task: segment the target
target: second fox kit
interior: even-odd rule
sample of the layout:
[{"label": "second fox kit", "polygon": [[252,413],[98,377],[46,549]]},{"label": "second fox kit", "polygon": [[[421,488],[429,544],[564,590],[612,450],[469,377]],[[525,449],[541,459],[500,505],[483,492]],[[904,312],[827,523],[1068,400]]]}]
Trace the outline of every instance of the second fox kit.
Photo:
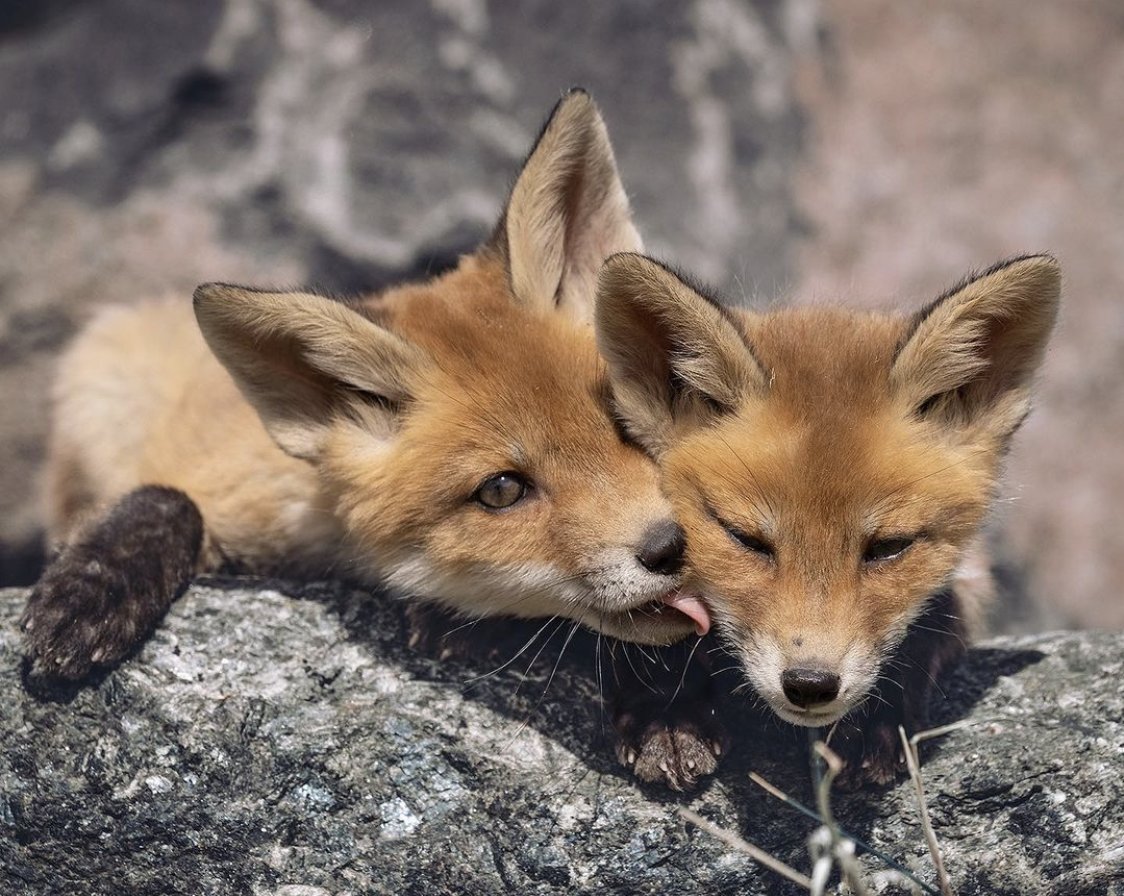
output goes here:
[{"label": "second fox kit", "polygon": [[897,771],[899,723],[912,730],[924,721],[927,696],[943,666],[958,656],[981,619],[988,590],[973,583],[974,545],[996,490],[1000,466],[1011,438],[1028,411],[1031,385],[1055,321],[1061,288],[1058,264],[1049,256],[1018,257],[970,278],[914,315],[887,315],[813,306],[762,313],[726,310],[661,266],[641,256],[625,254],[610,259],[603,272],[597,310],[599,344],[610,365],[615,399],[632,435],[660,459],[665,489],[686,532],[688,566],[749,683],[779,717],[802,726],[842,725],[834,745],[846,755],[853,780],[888,781]]},{"label": "second fox kit", "polygon": [[640,247],[601,117],[587,94],[573,91],[558,105],[515,185],[494,237],[445,276],[349,304],[305,293],[273,293],[211,283],[196,290],[194,308],[158,304],[111,310],[95,320],[64,359],[58,384],[50,463],[52,537],[67,544],[33,591],[25,617],[29,654],[42,671],[72,679],[122,658],[142,639],[193,574],[229,562],[259,570],[345,571],[472,615],[563,616],[624,639],[665,644],[691,631],[698,602],[678,592],[682,542],[650,457],[622,441],[610,408],[607,375],[588,322],[598,269],[609,253]]}]

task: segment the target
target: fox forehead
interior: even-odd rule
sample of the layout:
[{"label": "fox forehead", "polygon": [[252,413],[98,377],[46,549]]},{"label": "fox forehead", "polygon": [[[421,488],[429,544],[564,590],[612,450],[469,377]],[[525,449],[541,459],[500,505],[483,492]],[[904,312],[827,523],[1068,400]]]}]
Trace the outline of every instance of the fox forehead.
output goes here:
[{"label": "fox forehead", "polygon": [[783,309],[769,314],[731,312],[733,319],[747,337],[755,358],[768,375],[770,401],[794,415],[804,414],[821,422],[826,416],[844,420],[855,411],[865,411],[888,398],[888,380],[893,357],[907,329],[907,322],[900,317],[825,307]]},{"label": "fox forehead", "polygon": [[687,434],[664,461],[672,492],[689,482],[693,490],[704,495],[711,513],[740,513],[742,518],[730,522],[752,523],[773,536],[818,530],[823,538],[844,526],[852,538],[890,529],[908,530],[927,524],[938,510],[947,517],[982,505],[987,496],[985,463],[976,462],[970,450],[948,443],[896,402],[889,380],[893,359],[909,328],[908,319],[834,308],[801,308],[763,315],[732,312],[770,383],[763,394],[745,393],[739,406],[711,426]]},{"label": "fox forehead", "polygon": [[433,436],[457,434],[464,447],[477,451],[480,462],[505,459],[521,469],[563,459],[569,468],[591,474],[598,466],[591,459],[618,450],[619,437],[610,414],[607,370],[592,341],[590,327],[564,314],[523,307],[511,300],[507,278],[500,264],[469,257],[456,270],[426,285],[392,291],[374,302],[371,309],[391,329],[425,349],[433,363],[425,383],[419,387],[417,407],[408,424]]}]

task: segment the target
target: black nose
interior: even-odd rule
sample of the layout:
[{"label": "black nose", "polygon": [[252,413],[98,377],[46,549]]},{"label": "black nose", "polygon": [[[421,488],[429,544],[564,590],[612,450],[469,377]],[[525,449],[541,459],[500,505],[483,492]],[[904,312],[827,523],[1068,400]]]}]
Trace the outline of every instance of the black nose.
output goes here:
[{"label": "black nose", "polygon": [[795,668],[784,671],[782,675],[782,685],[785,696],[793,704],[802,708],[808,708],[832,702],[839,694],[840,680],[838,675],[821,669]]},{"label": "black nose", "polygon": [[647,533],[643,542],[636,555],[637,560],[643,567],[651,572],[662,575],[671,575],[677,573],[682,567],[685,544],[685,536],[681,527],[672,520],[665,520],[653,526]]}]

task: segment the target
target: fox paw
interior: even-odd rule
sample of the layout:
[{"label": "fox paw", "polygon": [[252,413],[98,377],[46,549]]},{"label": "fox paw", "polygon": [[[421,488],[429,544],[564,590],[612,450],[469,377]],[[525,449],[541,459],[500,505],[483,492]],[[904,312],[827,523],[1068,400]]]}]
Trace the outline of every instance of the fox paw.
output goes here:
[{"label": "fox paw", "polygon": [[844,768],[836,779],[836,785],[843,790],[852,791],[871,786],[884,787],[891,785],[906,774],[908,770],[897,727],[886,722],[865,727],[855,724],[850,725],[828,744],[844,762]]},{"label": "fox paw", "polygon": [[616,747],[617,758],[643,782],[664,784],[676,792],[692,789],[700,778],[713,774],[717,769],[720,758],[728,749],[730,739],[712,707],[694,715],[682,711],[642,712],[635,710],[621,712],[616,719],[618,740]]},{"label": "fox paw", "polygon": [[120,578],[103,562],[90,557],[64,557],[50,566],[31,594],[21,621],[31,675],[74,680],[82,679],[96,666],[112,665],[125,657],[137,641],[137,620],[126,608]]}]

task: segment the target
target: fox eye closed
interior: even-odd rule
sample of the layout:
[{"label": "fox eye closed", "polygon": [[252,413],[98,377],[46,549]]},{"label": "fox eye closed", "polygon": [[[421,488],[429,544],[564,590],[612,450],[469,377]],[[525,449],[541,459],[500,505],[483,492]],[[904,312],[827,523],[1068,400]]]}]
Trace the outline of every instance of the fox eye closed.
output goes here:
[{"label": "fox eye closed", "polygon": [[917,538],[910,536],[898,536],[890,538],[869,540],[863,552],[862,559],[864,563],[870,564],[893,560],[905,553],[915,542]]},{"label": "fox eye closed", "polygon": [[775,549],[769,543],[734,526],[719,518],[720,523],[730,537],[744,549],[768,559],[775,559]]},{"label": "fox eye closed", "polygon": [[485,480],[472,495],[472,499],[487,509],[498,510],[509,508],[525,498],[530,489],[529,481],[517,473],[508,471],[496,474]]}]

